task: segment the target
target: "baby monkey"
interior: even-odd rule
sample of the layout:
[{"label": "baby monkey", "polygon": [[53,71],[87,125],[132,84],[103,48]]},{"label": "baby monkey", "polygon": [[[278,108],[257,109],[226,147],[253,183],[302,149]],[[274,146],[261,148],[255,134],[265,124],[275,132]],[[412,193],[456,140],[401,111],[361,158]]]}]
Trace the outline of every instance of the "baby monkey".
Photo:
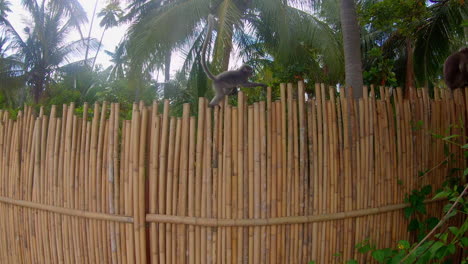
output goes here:
[{"label": "baby monkey", "polygon": [[454,53],[447,58],[444,64],[443,72],[444,74],[444,79],[448,87],[452,90],[458,88],[464,88],[468,86],[468,49],[466,46],[465,48],[461,48],[458,52]]},{"label": "baby monkey", "polygon": [[219,74],[215,76],[209,70],[206,64],[206,52],[208,43],[210,42],[212,33],[214,20],[214,16],[210,14],[208,17],[208,27],[207,32],[202,48],[202,62],[201,60],[202,67],[207,76],[213,81],[213,88],[215,92],[215,96],[208,105],[211,107],[213,107],[219,104],[220,101],[227,95],[233,95],[237,93],[237,87],[267,87],[267,85],[260,83],[249,82],[248,80],[253,74],[253,68],[248,65],[242,65],[239,69],[235,70],[226,71]]}]

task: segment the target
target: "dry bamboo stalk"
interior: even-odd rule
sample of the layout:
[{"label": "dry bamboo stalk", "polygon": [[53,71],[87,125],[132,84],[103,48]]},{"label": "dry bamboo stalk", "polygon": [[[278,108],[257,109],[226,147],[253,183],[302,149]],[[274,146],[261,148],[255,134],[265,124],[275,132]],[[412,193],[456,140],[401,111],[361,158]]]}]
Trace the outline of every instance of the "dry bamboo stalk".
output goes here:
[{"label": "dry bamboo stalk", "polygon": [[[343,88],[340,92],[340,99],[342,108],[343,130],[343,158],[344,162],[343,167],[344,175],[343,173],[344,179],[343,183],[344,187],[342,191],[344,195],[344,211],[350,211],[350,206],[348,201],[350,197],[350,191],[349,187],[351,183],[349,182],[350,178],[350,165],[348,161],[350,160],[349,134],[349,124],[348,120],[349,114],[349,108],[347,99],[345,97],[345,91]],[[349,221],[344,221],[345,228],[343,236],[343,245],[345,249],[343,253],[344,259],[351,259],[351,254],[349,242],[349,237],[350,235],[346,226],[349,225]]]},{"label": "dry bamboo stalk", "polygon": [[[219,170],[218,166],[219,160],[218,154],[219,136],[220,116],[219,112],[219,108],[215,108],[214,113],[213,135],[213,139],[212,162],[212,176],[213,174],[212,183],[212,196],[211,211],[212,217],[218,217],[218,205],[217,207],[218,199],[218,174]],[[212,256],[211,257],[213,263],[218,262],[217,255],[217,238],[218,230],[214,229],[211,233],[212,241],[211,252]]]},{"label": "dry bamboo stalk", "polygon": [[[151,128],[150,158],[149,181],[149,213],[157,213],[157,199],[158,177],[159,162],[158,161],[159,157],[160,137],[160,119],[158,115],[158,104],[154,100],[152,109]],[[150,249],[151,263],[155,263],[159,261],[158,241],[157,226],[154,222],[150,226]]]},{"label": "dry bamboo stalk", "polygon": [[[271,164],[270,162],[271,170],[271,184],[270,188],[271,192],[271,202],[270,213],[269,217],[273,218],[278,216],[277,207],[277,197],[278,175],[278,170],[279,168],[277,160],[278,160],[277,156],[277,143],[280,142],[276,140],[278,127],[277,125],[278,121],[277,116],[277,102],[274,102],[270,108],[269,119],[271,123],[270,137],[271,147],[270,149],[271,153]],[[275,264],[277,263],[277,247],[278,239],[277,234],[278,226],[271,226],[270,247],[270,255],[269,257],[270,263]]]},{"label": "dry bamboo stalk", "polygon": [[[176,134],[174,155],[173,164],[172,179],[173,177],[172,184],[172,192],[168,188],[168,193],[172,197],[170,200],[171,204],[170,211],[172,215],[177,215],[177,206],[179,186],[179,172],[180,164],[182,132],[182,118],[177,118]],[[179,257],[177,250],[177,228],[175,224],[170,227],[171,238],[169,242],[171,243],[171,255],[172,262],[177,262]]]},{"label": "dry bamboo stalk", "polygon": [[[238,172],[237,191],[238,203],[237,218],[247,217],[244,210],[247,209],[244,205],[247,198],[245,194],[247,193],[247,189],[244,184],[245,178],[244,169],[245,165],[244,161],[245,149],[246,138],[247,136],[244,130],[245,126],[244,125],[246,121],[246,111],[245,98],[243,92],[238,92],[238,107],[237,142],[238,146],[237,151],[237,174]],[[244,239],[249,239],[244,236],[244,232],[243,228],[238,228],[237,239],[237,248],[238,252],[237,257],[237,264],[243,263],[246,259],[245,257],[248,252],[245,250],[246,244]]]},{"label": "dry bamboo stalk", "polygon": [[[232,162],[231,165],[232,176],[231,181],[231,195],[230,200],[232,204],[231,209],[231,218],[236,219],[238,218],[238,199],[237,195],[238,179],[238,155],[237,157],[238,149],[238,109],[233,107],[231,122],[232,120],[231,130],[232,128],[231,140],[232,144],[231,157]],[[231,258],[226,260],[229,263],[237,263],[238,253],[238,228],[231,228],[231,244],[232,249]]]},{"label": "dry bamboo stalk", "polygon": [[[294,210],[294,215],[301,215],[301,210],[300,208],[301,204],[301,179],[300,172],[299,135],[298,104],[298,100],[294,98],[293,101],[293,143],[294,165],[294,194],[293,198]],[[293,263],[299,263],[300,261],[299,257],[301,252],[299,252],[302,241],[300,234],[300,225],[293,225],[294,234],[293,232],[294,240],[294,244],[292,252],[293,256]]]},{"label": "dry bamboo stalk", "polygon": [[[211,164],[212,158],[212,153],[213,143],[211,126],[212,120],[211,110],[209,107],[206,111],[206,118],[205,116],[206,124],[206,136],[205,143],[206,141],[204,165],[205,167],[206,188],[206,217],[212,217],[212,203],[211,199],[212,195],[212,168]],[[211,264],[213,261],[211,254],[213,250],[212,239],[212,234],[211,229],[207,229],[207,247],[206,252],[202,252],[201,255],[202,258],[201,261],[206,261],[206,263]],[[204,101],[205,106],[207,101]]]},{"label": "dry bamboo stalk", "polygon": [[[225,106],[224,125],[224,132],[223,167],[223,189],[222,193],[224,194],[223,199],[223,211],[222,218],[232,219],[232,200],[231,202],[232,192],[232,107],[228,105]],[[231,227],[222,229],[223,253],[222,263],[226,263],[231,262],[232,252]]]},{"label": "dry bamboo stalk", "polygon": [[[168,162],[166,176],[167,180],[167,184],[165,188],[167,190],[163,193],[166,194],[165,202],[166,201],[164,214],[165,213],[169,215],[172,214],[172,194],[173,174],[174,154],[175,142],[175,137],[169,137],[169,147],[167,157]],[[159,242],[165,243],[166,259],[167,263],[172,263],[172,245],[171,241],[172,239],[171,230],[172,226],[168,223],[165,227],[165,240]],[[176,120],[173,116],[170,121],[169,130],[169,135],[174,135],[175,133]]]},{"label": "dry bamboo stalk", "polygon": [[[185,198],[183,198],[187,200],[186,210],[184,210],[184,215],[192,215],[188,211],[193,210],[194,205],[193,201],[195,185],[195,160],[195,140],[196,120],[194,116],[190,118],[189,146],[188,169],[188,185],[185,189],[187,190],[187,194]],[[188,245],[186,251],[182,252],[185,256],[187,250],[189,252],[188,257],[188,262],[195,263],[195,258],[196,258],[194,250],[195,242],[194,226],[188,226],[188,236],[189,234]],[[195,200],[197,204],[200,204],[201,200],[200,198],[199,200]],[[203,134],[202,128],[198,133]],[[183,235],[185,240],[186,233],[184,231]],[[200,243],[197,243],[197,247],[200,247]],[[185,242],[183,247],[186,247]],[[200,237],[196,240],[199,241]],[[198,258],[200,257],[198,254]],[[200,183],[201,185],[201,178]]]},{"label": "dry bamboo stalk", "polygon": [[[99,173],[99,181],[101,181],[101,189],[100,193],[101,207],[101,211],[106,214],[108,206],[107,203],[109,195],[108,192],[108,175],[107,171],[108,167],[108,163],[106,161],[109,146],[108,145],[108,133],[110,125],[108,120],[105,117],[103,125],[103,138],[101,169]],[[107,222],[103,221],[99,221],[100,227],[102,234],[102,238],[101,238],[103,250],[104,259],[107,263],[111,263],[111,252],[109,240],[109,226]],[[107,116],[107,107],[105,110]]]},{"label": "dry bamboo stalk", "polygon": [[[248,162],[248,180],[249,180],[248,184],[249,192],[248,191],[249,197],[249,213],[248,215],[250,219],[254,219],[254,128],[254,111],[253,106],[249,106],[248,109],[248,157],[249,155]],[[248,240],[249,248],[248,256],[249,258],[249,263],[254,263],[254,240],[253,227],[249,226],[249,242]]]},{"label": "dry bamboo stalk", "polygon": [[[60,155],[60,160],[61,168],[58,169],[64,173],[59,176],[64,178],[59,179],[61,192],[61,200],[60,204],[66,208],[70,208],[70,192],[69,188],[70,184],[69,162],[70,158],[71,132],[71,125],[72,119],[69,114],[68,107],[64,105],[63,109],[62,138],[64,144],[61,145],[61,153],[64,155]],[[62,216],[62,231],[64,235],[64,249],[65,261],[74,262],[73,242],[71,234],[72,230],[71,229],[70,222],[71,218],[67,216]]]},{"label": "dry bamboo stalk", "polygon": [[[259,128],[260,152],[260,180],[259,184],[260,190],[260,218],[267,218],[267,173],[266,169],[267,165],[266,157],[267,145],[266,136],[265,106],[265,102],[261,101],[259,104],[259,122],[260,130]],[[260,247],[261,251],[260,253],[261,263],[267,263],[267,243],[266,243],[268,239],[267,235],[267,231],[265,227],[260,227]]]},{"label": "dry bamboo stalk", "polygon": [[[260,151],[261,151],[260,117],[260,107],[259,103],[255,103],[254,106],[254,143],[254,153],[253,158],[254,162],[253,187],[253,200],[254,204],[253,217],[258,220],[261,216],[261,155]],[[254,226],[254,246],[253,257],[254,263],[260,263],[261,255],[261,245],[260,228]]]},{"label": "dry bamboo stalk", "polygon": [[[281,216],[287,216],[287,199],[287,187],[288,189],[287,181],[288,183],[287,176],[287,130],[286,128],[287,124],[286,120],[287,116],[286,107],[286,84],[280,84],[280,90],[281,110],[280,114],[281,118],[281,139],[282,155],[281,159],[282,169],[282,188],[281,192],[282,200]],[[281,262],[285,263],[287,261],[286,252],[286,227],[282,227],[281,237],[280,241],[281,245],[279,246],[281,254]]]},{"label": "dry bamboo stalk", "polygon": [[135,199],[138,200],[138,204],[139,208],[138,213],[139,213],[138,218],[135,214],[135,222],[138,226],[139,231],[140,259],[139,263],[143,264],[147,263],[146,244],[146,228],[145,217],[146,213],[145,210],[146,196],[145,181],[146,173],[145,169],[146,155],[146,137],[148,121],[148,112],[147,108],[142,110],[141,129],[139,143],[140,144],[138,158],[139,158],[139,162],[138,187],[138,199],[135,194]]},{"label": "dry bamboo stalk", "polygon": [[[305,209],[305,205],[308,204],[307,189],[308,183],[306,173],[307,173],[306,168],[306,132],[305,109],[305,97],[304,84],[301,80],[298,84],[298,113],[299,117],[298,121],[299,145],[299,169],[298,167],[300,187],[299,194],[299,215],[306,215]],[[307,232],[306,225],[304,225],[299,228],[303,231],[299,233],[300,246],[299,244],[298,252],[299,262],[302,263],[308,261],[305,259],[306,249],[306,236]]]},{"label": "dry bamboo stalk", "polygon": [[[265,140],[266,146],[266,192],[266,216],[267,218],[271,217],[272,197],[272,150],[272,108],[271,87],[267,87],[267,92],[266,115],[266,136]],[[270,263],[272,261],[270,258],[270,253],[272,250],[271,240],[272,232],[272,228],[267,226],[266,233],[266,238],[265,242],[266,244],[265,248],[266,262]]]},{"label": "dry bamboo stalk", "polygon": [[[114,157],[113,159],[114,151],[114,147],[116,134],[114,134],[115,118],[115,104],[111,103],[111,107],[109,120],[108,139],[107,160],[108,166],[107,175],[109,187],[108,198],[108,206],[109,214],[115,214],[115,206],[114,202],[115,194],[115,176],[116,168],[114,168]],[[110,223],[110,229],[111,251],[111,259],[112,263],[118,263],[117,252],[117,237],[114,223]]]},{"label": "dry bamboo stalk", "polygon": [[[168,136],[169,110],[169,101],[165,99],[164,105],[162,126],[161,139],[161,146],[159,159],[160,167],[158,177],[159,178],[158,185],[158,211],[163,214],[167,212],[165,207],[166,203],[165,199],[166,195],[164,190],[167,188],[166,183],[167,153],[168,147],[167,140]],[[166,251],[165,244],[166,246],[165,237],[165,225],[159,223],[159,249],[160,263],[166,263]]]},{"label": "dry bamboo stalk", "polygon": [[134,219],[133,230],[134,234],[135,256],[136,262],[139,263],[142,258],[140,248],[141,248],[140,239],[140,230],[138,225],[142,219],[139,219],[139,206],[138,202],[139,194],[138,195],[139,188],[138,179],[139,152],[140,118],[140,112],[136,108],[136,103],[134,103],[132,115],[131,132],[131,154],[130,158],[131,168],[131,173],[129,176],[132,182],[133,206],[133,215]]},{"label": "dry bamboo stalk", "polygon": [[[223,208],[224,196],[222,192],[224,185],[224,175],[223,150],[224,145],[223,130],[225,106],[227,105],[227,100],[225,99],[223,104],[221,105],[219,113],[219,117],[217,131],[218,134],[217,139],[218,141],[216,146],[217,148],[217,160],[218,170],[217,185],[213,188],[216,192],[214,199],[217,203],[217,210],[215,215],[218,217],[223,217]],[[216,258],[218,263],[222,263],[223,255],[226,252],[223,249],[223,245],[225,241],[223,238],[224,229],[220,228],[217,232],[215,246],[216,244]]]},{"label": "dry bamboo stalk", "polygon": [[[192,135],[190,131],[191,120],[190,119],[190,108],[189,104],[184,104],[183,108],[182,127],[182,135],[180,157],[179,185],[179,192],[177,210],[176,214],[182,216],[187,215],[187,193],[188,161],[190,156],[188,156],[190,151],[189,144],[193,144],[193,142],[189,141]],[[177,228],[177,246],[178,263],[186,263],[186,229],[185,225],[178,225]]]},{"label": "dry bamboo stalk", "polygon": [[[193,160],[189,160],[189,164],[191,173],[189,177],[189,182],[188,199],[189,203],[188,208],[188,216],[197,216],[206,217],[207,195],[207,176],[206,171],[203,170],[204,162],[207,158],[203,156],[204,142],[204,138],[206,138],[206,132],[204,128],[206,116],[205,112],[206,106],[206,100],[203,98],[199,98],[197,133],[196,148],[195,165]],[[200,229],[193,226],[189,226],[189,264],[198,264],[206,262],[207,243],[206,238],[206,228]],[[195,173],[191,172],[194,168]],[[202,244],[196,247],[200,243]]]},{"label": "dry bamboo stalk", "polygon": [[[126,208],[125,206],[127,198],[126,192],[126,188],[128,188],[127,167],[127,160],[128,162],[127,154],[128,144],[127,140],[128,136],[127,131],[128,130],[127,121],[123,120],[122,121],[121,148],[120,157],[120,197],[121,197],[119,205],[122,213],[122,215],[126,215]],[[129,259],[129,255],[131,252],[127,247],[127,229],[126,224],[120,224],[121,239],[122,259],[122,263],[130,263]]]}]

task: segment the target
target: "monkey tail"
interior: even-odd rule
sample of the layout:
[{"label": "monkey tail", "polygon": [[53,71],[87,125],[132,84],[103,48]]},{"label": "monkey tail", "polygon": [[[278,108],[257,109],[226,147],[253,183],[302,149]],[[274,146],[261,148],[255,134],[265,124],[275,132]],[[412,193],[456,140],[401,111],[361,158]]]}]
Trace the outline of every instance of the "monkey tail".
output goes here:
[{"label": "monkey tail", "polygon": [[208,17],[208,27],[207,32],[202,48],[202,53],[201,64],[204,71],[208,77],[212,80],[216,80],[216,77],[211,73],[206,64],[206,52],[209,41],[210,42],[212,34],[214,20],[214,16],[210,14]]}]

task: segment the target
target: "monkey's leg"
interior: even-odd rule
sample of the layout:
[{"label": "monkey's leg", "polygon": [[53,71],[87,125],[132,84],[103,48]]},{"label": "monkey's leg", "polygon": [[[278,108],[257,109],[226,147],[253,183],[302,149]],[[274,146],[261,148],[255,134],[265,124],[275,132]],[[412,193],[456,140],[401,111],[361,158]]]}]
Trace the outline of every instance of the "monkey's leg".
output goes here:
[{"label": "monkey's leg", "polygon": [[229,94],[227,95],[232,96],[234,96],[238,94],[238,89],[237,88],[233,88]]},{"label": "monkey's leg", "polygon": [[219,103],[223,98],[223,96],[221,95],[215,95],[215,97],[210,101],[209,106],[212,107],[213,107],[219,104]]},{"label": "monkey's leg", "polygon": [[267,85],[262,83],[248,82],[241,84],[242,87],[267,87]]}]

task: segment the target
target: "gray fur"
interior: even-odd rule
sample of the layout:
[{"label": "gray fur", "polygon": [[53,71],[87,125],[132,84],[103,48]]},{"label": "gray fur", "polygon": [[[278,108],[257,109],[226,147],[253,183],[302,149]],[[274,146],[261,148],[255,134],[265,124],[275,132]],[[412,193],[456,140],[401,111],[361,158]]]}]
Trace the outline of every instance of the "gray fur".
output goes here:
[{"label": "gray fur", "polygon": [[227,95],[232,95],[237,93],[237,88],[242,87],[267,87],[267,85],[260,83],[249,82],[248,79],[253,75],[253,69],[248,65],[242,65],[239,69],[235,70],[226,71],[219,74],[215,76],[210,72],[206,64],[206,52],[207,46],[211,39],[212,32],[213,28],[214,18],[211,14],[208,17],[208,25],[207,34],[203,44],[202,51],[202,67],[205,72],[209,78],[213,81],[213,88],[215,92],[215,96],[208,105],[211,107],[213,107],[219,104],[220,101]]}]

